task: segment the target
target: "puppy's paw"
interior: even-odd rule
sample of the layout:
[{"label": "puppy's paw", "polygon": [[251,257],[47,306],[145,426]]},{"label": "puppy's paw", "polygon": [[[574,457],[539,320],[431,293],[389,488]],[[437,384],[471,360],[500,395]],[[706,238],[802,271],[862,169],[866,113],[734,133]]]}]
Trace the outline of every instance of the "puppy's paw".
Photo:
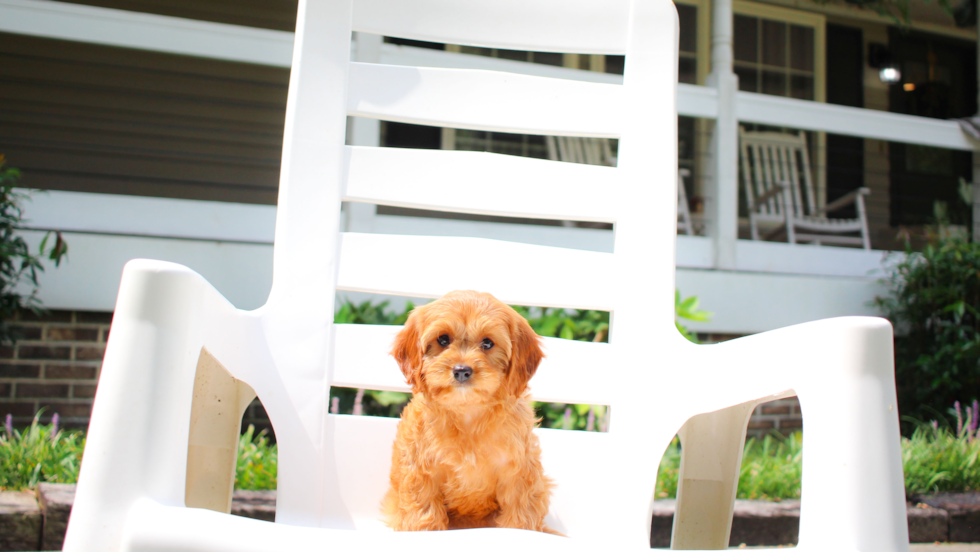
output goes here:
[{"label": "puppy's paw", "polygon": [[396,531],[429,531],[444,530],[448,529],[449,522],[448,517],[444,509],[440,508],[422,508],[408,512],[402,512],[400,519],[396,520],[393,526]]}]

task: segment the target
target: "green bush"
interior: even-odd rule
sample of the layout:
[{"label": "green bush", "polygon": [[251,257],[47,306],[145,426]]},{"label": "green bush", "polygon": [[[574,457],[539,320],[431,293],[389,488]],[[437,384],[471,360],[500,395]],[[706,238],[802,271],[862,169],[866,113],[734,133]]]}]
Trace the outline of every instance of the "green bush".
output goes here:
[{"label": "green bush", "polygon": [[946,491],[980,491],[980,470],[978,464],[980,453],[980,441],[977,424],[980,407],[976,401],[964,416],[959,404],[955,402],[954,411],[957,424],[955,429],[948,426],[941,426],[939,422],[918,425],[909,439],[903,439],[903,462],[907,493],[928,493]]},{"label": "green bush", "polygon": [[[41,259],[46,256],[58,265],[67,252],[67,245],[60,232],[49,232],[42,241],[38,255],[31,253],[30,248],[19,232],[23,221],[23,204],[30,199],[30,195],[16,190],[22,174],[15,168],[7,167],[4,156],[0,154],[0,344],[12,344],[20,337],[14,326],[9,325],[18,310],[25,309],[35,312],[42,312],[41,304],[37,297],[38,287],[38,274],[44,270]],[[53,236],[50,249],[47,244]]]},{"label": "green bush", "polygon": [[[751,438],[747,440],[744,449],[737,491],[737,498],[747,499],[778,500],[800,497],[802,474],[802,434],[798,432],[786,437],[775,435],[767,435],[761,441]],[[656,492],[658,498],[676,498],[681,456],[680,442],[675,438],[669,446],[662,459],[659,467]]]},{"label": "green bush", "polygon": [[905,259],[890,269],[889,277],[885,282],[890,288],[889,296],[876,298],[875,303],[896,328],[895,351],[899,410],[904,416],[922,420],[932,419],[955,400],[971,400],[980,398],[980,281],[980,244],[944,237],[926,245],[921,253],[914,252],[907,246]]},{"label": "green bush", "polygon": [[72,483],[76,482],[85,442],[84,436],[81,432],[59,430],[56,413],[52,424],[39,424],[39,413],[30,426],[22,431],[14,429],[12,423],[12,416],[7,414],[4,428],[0,435],[0,490],[26,490],[36,487],[39,482]]},{"label": "green bush", "polygon": [[236,473],[235,488],[249,490],[273,490],[277,488],[277,446],[270,443],[264,431],[256,435],[254,426],[249,425],[246,431],[239,437],[238,457],[236,467]]},{"label": "green bush", "polygon": [[[527,320],[536,333],[542,336],[593,342],[608,342],[610,312],[601,311],[515,306],[513,308]],[[410,394],[387,391],[361,390],[342,388],[331,388],[331,400],[337,407],[338,413],[351,413],[357,411],[362,414],[389,417],[398,417],[410,398]],[[576,405],[535,402],[536,415],[541,418],[541,427],[586,430],[604,430],[608,420],[608,408],[602,405]],[[359,304],[346,300],[335,314],[335,323],[395,325],[403,324],[414,306],[410,301],[402,312],[393,312],[388,309],[389,301],[376,304],[366,301]],[[699,309],[697,297],[682,298],[678,290],[675,295],[675,311],[678,331],[689,340],[697,342],[696,337],[684,326],[680,324],[680,320],[707,321],[712,314]]]}]

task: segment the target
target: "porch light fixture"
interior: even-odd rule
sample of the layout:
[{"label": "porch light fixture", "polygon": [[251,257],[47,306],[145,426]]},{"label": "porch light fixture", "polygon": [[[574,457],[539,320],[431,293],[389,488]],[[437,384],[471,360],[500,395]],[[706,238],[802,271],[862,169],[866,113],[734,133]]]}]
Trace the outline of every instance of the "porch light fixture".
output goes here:
[{"label": "porch light fixture", "polygon": [[899,64],[893,59],[891,54],[886,45],[878,43],[870,43],[868,51],[868,62],[869,66],[879,70],[879,78],[884,83],[890,84],[900,82],[902,77]]}]

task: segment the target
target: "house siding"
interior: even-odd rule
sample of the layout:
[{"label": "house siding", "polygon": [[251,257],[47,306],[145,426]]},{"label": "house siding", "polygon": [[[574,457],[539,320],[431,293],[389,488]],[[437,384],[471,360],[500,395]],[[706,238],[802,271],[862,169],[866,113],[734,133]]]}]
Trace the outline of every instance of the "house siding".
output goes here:
[{"label": "house siding", "polygon": [[70,3],[190,19],[278,30],[293,31],[295,27],[298,1],[294,0],[208,0],[204,1],[186,0],[66,0]]},{"label": "house siding", "polygon": [[23,171],[23,185],[34,188],[268,204],[276,202],[289,71],[284,69],[0,33],[0,97],[4,98],[0,119],[0,150],[11,165]]}]

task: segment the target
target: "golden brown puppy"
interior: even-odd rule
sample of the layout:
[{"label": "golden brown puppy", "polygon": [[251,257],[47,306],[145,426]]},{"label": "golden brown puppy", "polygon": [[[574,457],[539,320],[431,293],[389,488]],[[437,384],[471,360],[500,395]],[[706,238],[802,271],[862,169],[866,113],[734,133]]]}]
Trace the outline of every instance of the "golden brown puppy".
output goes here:
[{"label": "golden brown puppy", "polygon": [[381,505],[387,524],[396,530],[438,530],[479,527],[507,527],[552,532],[543,522],[549,510],[550,480],[543,475],[538,438],[532,431],[536,422],[526,387],[543,357],[538,336],[518,313],[489,294],[472,291],[456,291],[412,311],[403,330],[396,336],[392,352],[414,393],[403,413],[393,450],[389,490]]}]

